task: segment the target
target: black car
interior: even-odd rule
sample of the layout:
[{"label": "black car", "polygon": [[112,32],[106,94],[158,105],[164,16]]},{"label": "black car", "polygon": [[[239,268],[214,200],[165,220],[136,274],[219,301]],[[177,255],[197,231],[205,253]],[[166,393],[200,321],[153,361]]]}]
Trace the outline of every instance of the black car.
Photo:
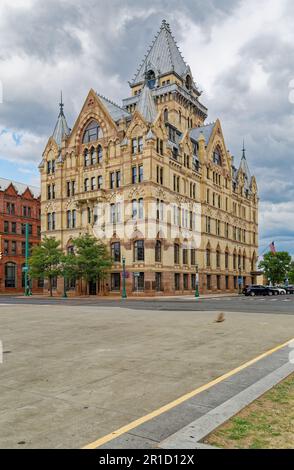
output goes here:
[{"label": "black car", "polygon": [[273,288],[267,286],[257,285],[253,285],[245,288],[243,292],[245,295],[246,296],[254,296],[261,295],[265,296],[267,295],[271,296],[274,295],[278,295],[278,291]]},{"label": "black car", "polygon": [[290,286],[283,286],[283,287],[286,291],[287,294],[294,294],[294,286],[292,285],[288,285]]}]

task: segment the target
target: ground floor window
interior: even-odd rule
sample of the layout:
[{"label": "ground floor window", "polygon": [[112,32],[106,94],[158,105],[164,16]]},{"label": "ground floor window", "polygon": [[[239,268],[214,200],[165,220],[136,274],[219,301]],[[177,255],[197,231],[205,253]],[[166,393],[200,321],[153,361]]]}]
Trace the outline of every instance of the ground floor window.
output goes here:
[{"label": "ground floor window", "polygon": [[234,289],[237,289],[238,287],[238,277],[236,276],[234,276]]},{"label": "ground floor window", "polygon": [[188,274],[184,274],[183,277],[183,284],[184,290],[188,290],[189,288],[189,279]]},{"label": "ground floor window", "polygon": [[230,289],[229,288],[229,277],[227,274],[225,277],[226,290]]},{"label": "ground floor window", "polygon": [[221,288],[221,276],[219,275],[217,275],[217,289],[220,290]]},{"label": "ground floor window", "polygon": [[207,275],[207,290],[211,290],[211,275]]},{"label": "ground floor window", "polygon": [[180,275],[179,273],[175,273],[174,277],[175,281],[175,290],[180,290]]},{"label": "ground floor window", "polygon": [[144,291],[144,272],[139,272],[137,273],[133,273],[133,290],[137,292],[142,291]]},{"label": "ground floor window", "polygon": [[38,288],[43,288],[44,286],[44,278],[38,278],[38,284],[37,282]]},{"label": "ground floor window", "polygon": [[191,274],[191,289],[195,290],[196,288],[196,274]]},{"label": "ground floor window", "polygon": [[16,264],[11,262],[9,262],[5,264],[5,287],[10,288],[15,288],[16,286]]},{"label": "ground floor window", "polygon": [[111,290],[114,291],[120,291],[121,277],[120,273],[111,273]]},{"label": "ground floor window", "polygon": [[156,291],[160,291],[164,290],[162,288],[162,273],[160,272],[156,272],[155,275],[155,281]]},{"label": "ground floor window", "polygon": [[66,278],[66,290],[75,290],[76,286],[76,279],[74,278]]}]

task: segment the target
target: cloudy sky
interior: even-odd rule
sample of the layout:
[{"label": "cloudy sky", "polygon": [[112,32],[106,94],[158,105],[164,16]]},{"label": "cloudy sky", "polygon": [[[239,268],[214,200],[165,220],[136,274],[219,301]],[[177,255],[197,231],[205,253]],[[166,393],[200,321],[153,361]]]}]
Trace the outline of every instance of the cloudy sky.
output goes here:
[{"label": "cloudy sky", "polygon": [[260,252],[264,249],[274,239],[279,250],[286,249],[294,254],[294,2],[289,0],[148,0],[46,0],[0,0],[0,133],[0,176],[39,185],[38,164],[48,138],[52,133],[57,117],[60,92],[62,88],[68,122],[72,126],[90,87],[118,102],[129,95],[128,81],[132,78],[163,18],[168,21],[184,57],[191,67],[196,82],[203,91],[202,100],[209,110],[208,121],[221,118],[227,147],[238,161],[240,157],[243,137],[246,144],[247,156],[252,173],[256,174],[260,195]]}]

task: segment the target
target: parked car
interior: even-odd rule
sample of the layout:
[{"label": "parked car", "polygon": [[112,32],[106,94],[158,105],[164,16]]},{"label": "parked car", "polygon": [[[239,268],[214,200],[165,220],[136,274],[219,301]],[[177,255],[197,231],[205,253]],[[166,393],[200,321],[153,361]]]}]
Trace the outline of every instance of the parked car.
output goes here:
[{"label": "parked car", "polygon": [[286,289],[284,287],[280,286],[274,286],[276,287],[272,287],[277,290],[278,290],[279,295],[286,295]]},{"label": "parked car", "polygon": [[256,296],[261,295],[265,296],[267,295],[271,296],[274,295],[278,295],[278,290],[274,290],[274,288],[267,286],[257,285],[253,285],[251,286],[247,286],[243,291],[243,292],[245,295],[246,296]]},{"label": "parked car", "polygon": [[290,286],[284,286],[282,287],[286,290],[286,294],[294,294],[294,286],[292,285],[288,285]]}]

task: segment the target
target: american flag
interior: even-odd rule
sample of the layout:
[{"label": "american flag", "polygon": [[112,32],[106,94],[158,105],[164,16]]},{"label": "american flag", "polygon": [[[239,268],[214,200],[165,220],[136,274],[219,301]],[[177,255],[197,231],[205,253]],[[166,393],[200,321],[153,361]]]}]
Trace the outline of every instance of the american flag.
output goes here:
[{"label": "american flag", "polygon": [[269,246],[271,253],[275,254],[276,253],[276,249],[274,241],[269,245]]}]

